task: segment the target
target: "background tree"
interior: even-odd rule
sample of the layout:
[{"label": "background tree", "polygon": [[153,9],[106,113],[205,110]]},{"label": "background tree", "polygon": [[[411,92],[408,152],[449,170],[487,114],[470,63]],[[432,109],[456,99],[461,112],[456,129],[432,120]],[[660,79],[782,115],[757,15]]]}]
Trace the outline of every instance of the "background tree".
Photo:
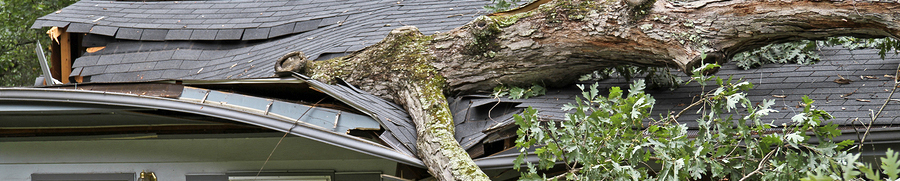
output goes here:
[{"label": "background tree", "polygon": [[35,47],[34,43],[40,41],[44,47],[50,47],[49,39],[45,33],[47,29],[29,29],[37,18],[52,13],[77,1],[78,0],[4,0],[0,2],[0,15],[3,19],[0,23],[0,86],[28,86],[33,85],[35,79],[41,72],[37,56],[34,52]]}]

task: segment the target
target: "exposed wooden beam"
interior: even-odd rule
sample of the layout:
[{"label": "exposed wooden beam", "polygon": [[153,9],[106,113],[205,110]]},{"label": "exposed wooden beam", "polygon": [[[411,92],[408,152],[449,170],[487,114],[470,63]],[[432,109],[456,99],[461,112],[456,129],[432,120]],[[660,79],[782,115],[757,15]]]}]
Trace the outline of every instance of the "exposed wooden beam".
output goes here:
[{"label": "exposed wooden beam", "polygon": [[[60,47],[59,43],[56,42],[51,40],[50,52],[51,56],[50,57],[50,61],[49,61],[51,66],[50,69],[52,78],[59,80],[61,80],[61,70],[60,59],[61,55],[60,51]],[[46,81],[44,85],[48,85],[46,83]]]},{"label": "exposed wooden beam", "polygon": [[61,55],[60,60],[60,66],[61,70],[60,81],[65,84],[70,82],[69,80],[69,76],[72,70],[72,47],[70,33],[66,32],[66,28],[61,28],[62,33],[59,38],[60,46],[60,51]]}]

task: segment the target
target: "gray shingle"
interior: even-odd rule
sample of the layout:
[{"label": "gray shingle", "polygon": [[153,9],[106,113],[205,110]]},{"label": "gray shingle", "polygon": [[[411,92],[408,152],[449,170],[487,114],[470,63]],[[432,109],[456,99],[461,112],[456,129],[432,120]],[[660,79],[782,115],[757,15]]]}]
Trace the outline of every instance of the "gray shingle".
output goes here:
[{"label": "gray shingle", "polygon": [[166,71],[164,70],[153,70],[151,71],[145,71],[139,72],[137,73],[142,80],[155,80],[159,78],[161,78],[162,74]]},{"label": "gray shingle", "polygon": [[217,34],[215,39],[218,40],[240,40],[243,34],[244,30],[242,29],[229,29],[227,30],[219,30]]},{"label": "gray shingle", "polygon": [[37,20],[36,20],[31,27],[31,29],[39,29],[44,27],[43,24],[47,21],[43,20],[39,20],[41,19]]},{"label": "gray shingle", "polygon": [[[218,3],[220,4],[215,4],[208,9],[206,10],[215,10],[213,11],[214,13],[216,9],[225,9],[234,8],[239,4],[231,3]],[[196,11],[193,13],[197,13]]]},{"label": "gray shingle", "polygon": [[332,25],[335,25],[347,19],[348,16],[346,15],[342,16],[339,16],[326,18],[321,21],[318,26],[321,27]]},{"label": "gray shingle", "polygon": [[190,40],[214,40],[216,39],[216,35],[218,31],[219,30],[194,30],[191,35]]},{"label": "gray shingle", "polygon": [[90,33],[95,34],[110,36],[115,36],[118,29],[118,27],[102,26],[93,26],[90,31]]},{"label": "gray shingle", "polygon": [[154,70],[165,70],[179,68],[181,65],[183,61],[184,60],[167,60],[165,61],[160,61],[155,65]]},{"label": "gray shingle", "polygon": [[[158,51],[168,49],[173,49],[171,48],[167,48],[168,43],[164,42],[154,41],[144,41],[140,42],[139,50],[136,51],[143,52]],[[144,36],[148,33],[145,29]]]},{"label": "gray shingle", "polygon": [[75,77],[80,76],[81,73],[83,69],[83,67],[78,67],[74,68],[70,74],[69,78],[70,77]]},{"label": "gray shingle", "polygon": [[167,40],[189,40],[193,31],[194,30],[169,30],[165,38]]},{"label": "gray shingle", "polygon": [[165,70],[165,72],[159,77],[166,79],[176,79],[181,78],[190,74],[192,72],[189,70],[171,69],[169,70]]},{"label": "gray shingle", "polygon": [[92,66],[84,67],[80,75],[83,76],[88,76],[101,74],[105,72],[107,66],[105,65],[102,65],[98,66]]},{"label": "gray shingle", "polygon": [[141,52],[137,53],[133,53],[121,54],[123,55],[121,63],[129,63],[144,62],[148,56],[150,54],[147,52]]},{"label": "gray shingle", "polygon": [[92,24],[76,23],[71,23],[67,29],[66,30],[67,32],[74,33],[89,33],[91,29],[93,26]]},{"label": "gray shingle", "polygon": [[193,69],[205,67],[207,65],[208,61],[196,60],[198,61],[183,61],[180,67],[178,68],[187,69]]},{"label": "gray shingle", "polygon": [[281,25],[271,28],[271,29],[269,33],[268,38],[272,38],[276,37],[293,33],[293,28],[295,27],[295,23],[290,23]]},{"label": "gray shingle", "polygon": [[88,66],[96,64],[100,57],[101,56],[84,56],[77,58],[73,63],[72,67],[81,67]]},{"label": "gray shingle", "polygon": [[220,58],[224,57],[227,51],[221,50],[203,50],[201,54],[198,59],[201,60],[211,60]]},{"label": "gray shingle", "polygon": [[254,40],[267,39],[270,28],[257,28],[255,29],[245,29],[242,38],[242,40]]},{"label": "gray shingle", "polygon": [[42,25],[50,27],[65,27],[69,25],[70,23],[71,22],[55,21],[47,21]]},{"label": "gray shingle", "polygon": [[132,65],[133,64],[115,64],[113,65],[108,65],[105,72],[103,73],[115,73],[128,72],[130,69]]},{"label": "gray shingle", "polygon": [[172,59],[189,60],[197,60],[202,52],[202,50],[181,49],[180,49],[178,50],[176,50],[172,58]]},{"label": "gray shingle", "polygon": [[161,51],[149,52],[146,61],[152,61],[167,60],[171,59],[173,55],[175,52],[175,50],[169,50],[165,51]]},{"label": "gray shingle", "polygon": [[157,29],[144,29],[142,33],[140,40],[145,41],[162,41],[166,39],[167,34],[169,30]]},{"label": "gray shingle", "polygon": [[113,54],[109,55],[104,55],[100,56],[99,60],[97,61],[97,65],[98,65],[119,64],[122,60],[123,55],[121,54]]},{"label": "gray shingle", "polygon": [[132,72],[139,71],[150,70],[154,69],[156,65],[159,62],[144,62],[140,63],[137,63],[132,65],[128,71]]}]

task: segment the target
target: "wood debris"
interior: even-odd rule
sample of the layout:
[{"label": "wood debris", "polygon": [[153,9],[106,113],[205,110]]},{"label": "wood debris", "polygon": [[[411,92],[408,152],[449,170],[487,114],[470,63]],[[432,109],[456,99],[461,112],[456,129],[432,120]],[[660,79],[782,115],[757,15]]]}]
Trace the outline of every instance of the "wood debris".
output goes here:
[{"label": "wood debris", "polygon": [[772,97],[779,98],[785,98],[788,96],[784,95],[772,95]]},{"label": "wood debris", "polygon": [[856,101],[863,102],[872,102],[870,100],[864,99],[856,99]]},{"label": "wood debris", "polygon": [[873,76],[863,76],[867,79],[879,79],[877,77]]},{"label": "wood debris", "polygon": [[101,50],[105,48],[105,46],[101,46],[103,47],[92,47],[86,48],[86,51],[89,53],[94,53]]},{"label": "wood debris", "polygon": [[63,32],[60,28],[53,26],[55,27],[50,28],[46,33],[47,34],[51,37],[50,38],[59,44],[59,42],[58,38]]},{"label": "wood debris", "polygon": [[845,97],[848,97],[854,94],[858,89],[854,90],[855,91],[839,96],[842,98],[848,99]]},{"label": "wood debris", "polygon": [[847,79],[843,77],[839,74],[838,75],[839,78],[834,80],[835,83],[842,84],[850,84],[848,83],[853,82],[849,79]]}]

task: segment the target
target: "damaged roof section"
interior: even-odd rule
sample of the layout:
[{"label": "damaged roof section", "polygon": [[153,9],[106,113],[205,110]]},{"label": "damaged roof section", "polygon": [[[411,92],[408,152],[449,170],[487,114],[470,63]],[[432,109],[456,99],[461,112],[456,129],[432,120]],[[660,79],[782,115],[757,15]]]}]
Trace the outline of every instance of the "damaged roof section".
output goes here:
[{"label": "damaged roof section", "polygon": [[71,78],[83,77],[83,82],[145,82],[159,80],[210,80],[273,77],[275,63],[278,58],[290,52],[300,51],[314,60],[321,60],[345,55],[381,41],[392,29],[403,26],[417,26],[424,34],[432,34],[438,31],[448,31],[465,23],[473,17],[485,13],[481,7],[490,1],[472,0],[443,1],[439,0],[405,1],[373,1],[363,0],[341,1],[169,1],[133,2],[83,0],[55,13],[39,18],[31,28],[52,27],[68,27],[66,31],[84,35],[82,47],[106,47],[99,51],[85,54],[73,61]]},{"label": "damaged roof section", "polygon": [[376,130],[380,129],[379,123],[367,116],[325,108],[283,101],[243,95],[213,90],[190,87],[184,87],[182,96],[178,99],[203,104],[210,104],[230,107],[239,111],[253,112],[260,114],[275,116],[290,120],[295,120],[300,124],[304,124],[339,133],[346,133],[351,129],[361,129]]},{"label": "damaged roof section", "polygon": [[381,140],[385,142],[395,149],[409,155],[417,156],[417,150],[416,146],[417,132],[411,118],[405,110],[398,105],[359,89],[348,84],[331,85],[310,79],[302,74],[294,73],[294,76],[307,81],[311,86],[372,117],[380,121],[381,125],[385,127],[385,132],[380,136]]},{"label": "damaged roof section", "polygon": [[[802,96],[808,96],[815,101],[814,108],[828,111],[835,118],[830,120],[838,125],[847,132],[853,131],[853,127],[871,121],[872,112],[877,112],[887,100],[888,102],[880,116],[875,120],[871,132],[880,136],[867,139],[874,143],[895,141],[900,139],[900,135],[889,133],[900,125],[900,98],[889,96],[892,90],[900,61],[900,56],[889,52],[885,59],[881,59],[876,49],[849,50],[841,47],[824,47],[820,49],[822,60],[814,65],[780,64],[769,64],[758,68],[743,70],[737,67],[734,62],[725,64],[716,75],[725,78],[743,79],[754,84],[754,88],[745,92],[751,101],[774,100],[776,104],[770,108],[779,111],[762,118],[766,122],[771,122],[775,125],[791,122],[790,118],[803,109]],[[525,99],[513,100],[482,95],[462,96],[451,100],[451,107],[457,127],[456,138],[477,162],[490,163],[499,163],[499,160],[509,160],[519,153],[512,145],[502,143],[503,139],[514,138],[516,127],[511,115],[522,113],[523,108],[530,107],[536,108],[542,119],[560,121],[566,119],[562,106],[568,103],[574,103],[577,96],[581,96],[581,92],[575,85],[567,88],[549,89],[546,95]],[[705,92],[699,84],[692,83],[673,90],[644,90],[656,99],[656,104],[651,113],[654,118],[664,117],[670,113],[677,113],[695,101],[700,99],[699,95]],[[630,83],[620,76],[598,81],[600,95],[608,95],[608,89],[615,86],[627,88]],[[694,107],[679,118],[679,123],[687,124],[690,129],[698,129],[696,120],[700,117]],[[836,139],[858,139],[855,134],[846,134]],[[835,83],[841,76],[852,81],[848,84]],[[681,75],[682,80],[686,80],[690,77]],[[715,88],[707,86],[706,91]]]}]

